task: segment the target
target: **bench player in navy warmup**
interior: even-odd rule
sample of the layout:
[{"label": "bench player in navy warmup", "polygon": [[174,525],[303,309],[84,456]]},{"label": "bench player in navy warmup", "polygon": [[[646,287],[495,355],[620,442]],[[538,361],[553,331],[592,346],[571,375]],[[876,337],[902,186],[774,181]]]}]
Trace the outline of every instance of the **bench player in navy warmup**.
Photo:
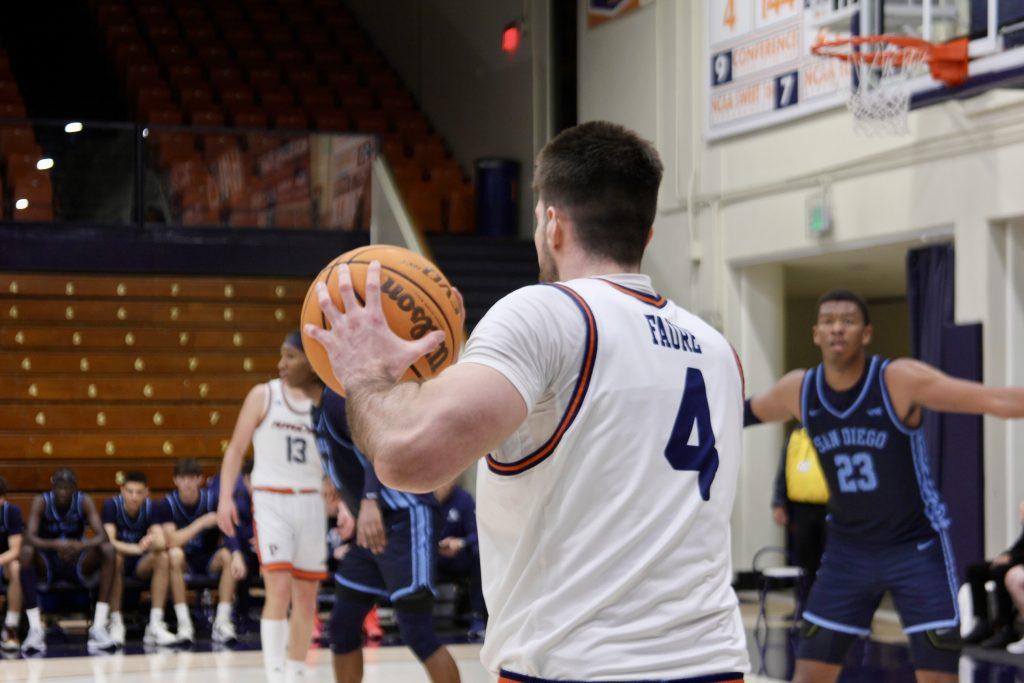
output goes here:
[{"label": "bench player in navy warmup", "polygon": [[[51,476],[52,490],[34,498],[27,522],[21,556],[21,575],[25,605],[30,627],[22,646],[23,653],[40,653],[46,650],[45,633],[39,620],[38,603],[38,586],[40,574],[47,587],[60,578],[85,587],[99,586],[94,618],[88,633],[89,650],[106,650],[115,647],[106,626],[109,615],[109,598],[114,573],[115,553],[103,527],[99,513],[90,497],[79,491],[75,474],[69,468],[60,468]],[[86,538],[87,526],[94,533]]]},{"label": "bench player in navy warmup", "polygon": [[7,652],[16,652],[20,647],[17,635],[22,605],[22,595],[20,579],[20,563],[18,559],[20,554],[23,531],[23,520],[20,508],[6,500],[7,488],[6,480],[0,477],[0,586],[6,589],[6,615],[0,636],[0,649]]},{"label": "bench player in navy warmup", "polygon": [[195,459],[187,458],[177,461],[174,471],[174,482],[176,489],[161,501],[158,512],[166,538],[170,563],[170,584],[178,624],[177,637],[180,642],[189,643],[194,641],[194,630],[186,601],[186,575],[205,576],[218,578],[218,602],[211,635],[215,643],[232,643],[238,640],[232,618],[232,606],[237,582],[245,578],[247,569],[236,537],[226,537],[222,546],[216,516],[218,501],[216,492],[201,487],[203,479],[201,467]]},{"label": "bench player in navy warmup", "polygon": [[145,645],[170,646],[177,642],[175,635],[168,631],[163,619],[169,579],[169,562],[165,537],[155,505],[150,498],[146,474],[136,471],[129,471],[125,475],[120,494],[105,501],[101,515],[105,530],[116,552],[115,569],[110,601],[111,613],[109,630],[112,639],[119,648],[125,645],[125,626],[121,612],[125,577],[133,577],[144,581],[149,579],[151,600],[150,620],[145,630],[143,641]]},{"label": "bench player in navy warmup", "polygon": [[436,565],[438,534],[441,522],[438,503],[433,494],[408,494],[381,486],[370,461],[352,445],[345,414],[345,399],[325,387],[319,406],[313,408],[313,422],[319,449],[332,482],[339,491],[346,490],[361,500],[356,522],[357,541],[341,560],[336,575],[336,600],[331,617],[330,630],[336,680],[340,683],[359,683],[363,676],[362,627],[364,619],[379,597],[388,599],[394,606],[401,636],[424,666],[433,683],[458,682],[460,678],[455,662],[437,637],[433,625],[433,577]]},{"label": "bench player in navy warmup", "polygon": [[865,354],[873,333],[866,304],[857,294],[839,289],[820,297],[813,341],[822,350],[823,364],[811,369],[791,371],[769,390],[749,400],[745,424],[796,419],[805,425],[820,455],[830,490],[828,536],[823,560],[803,614],[795,682],[835,681],[846,653],[855,638],[869,635],[873,614],[886,590],[891,592],[910,646],[918,681],[955,681],[960,649],[956,568],[948,535],[950,520],[931,475],[921,424],[923,410],[993,415],[1006,418],[1024,417],[1024,389],[987,387],[978,383],[953,378],[924,363],[906,357],[892,361]]}]

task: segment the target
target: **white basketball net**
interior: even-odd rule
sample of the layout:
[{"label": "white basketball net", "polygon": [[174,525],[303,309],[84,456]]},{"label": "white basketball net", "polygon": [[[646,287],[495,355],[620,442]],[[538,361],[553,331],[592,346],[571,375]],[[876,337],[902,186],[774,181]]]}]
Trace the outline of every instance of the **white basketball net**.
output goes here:
[{"label": "white basketball net", "polygon": [[870,59],[857,60],[851,65],[857,77],[852,86],[847,105],[853,117],[855,133],[869,137],[909,135],[908,117],[910,106],[911,94],[908,81],[927,70],[926,51],[912,48],[896,49],[886,44],[878,47],[862,46],[862,50],[873,50],[874,56]]}]

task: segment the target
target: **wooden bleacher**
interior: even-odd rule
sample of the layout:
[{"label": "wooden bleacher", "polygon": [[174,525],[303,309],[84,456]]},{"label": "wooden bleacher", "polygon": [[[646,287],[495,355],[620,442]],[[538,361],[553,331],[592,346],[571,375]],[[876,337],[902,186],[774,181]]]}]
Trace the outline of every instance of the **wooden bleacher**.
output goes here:
[{"label": "wooden bleacher", "polygon": [[82,490],[92,493],[98,504],[117,490],[117,474],[133,468],[147,472],[154,493],[170,490],[173,464],[180,457],[198,457],[208,475],[214,474],[231,433],[242,400],[253,385],[277,375],[278,350],[285,335],[297,327],[307,280],[152,276],[107,276],[0,273],[0,472],[9,482],[12,500],[27,509],[32,496],[49,488],[49,476],[56,467],[69,466],[77,472]]}]

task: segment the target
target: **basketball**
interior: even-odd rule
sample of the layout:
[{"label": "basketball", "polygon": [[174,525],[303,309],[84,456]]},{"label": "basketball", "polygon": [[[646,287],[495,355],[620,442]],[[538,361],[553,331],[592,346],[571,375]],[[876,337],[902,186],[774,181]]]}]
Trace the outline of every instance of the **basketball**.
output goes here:
[{"label": "basketball", "polygon": [[[329,325],[320,308],[315,291],[317,283],[326,282],[332,300],[339,310],[345,311],[338,288],[337,267],[343,263],[349,266],[356,298],[364,302],[366,274],[370,263],[375,260],[381,263],[381,302],[384,314],[391,329],[404,339],[415,340],[435,329],[443,331],[446,338],[435,351],[417,360],[403,376],[403,380],[422,380],[436,375],[455,361],[464,339],[463,325],[464,313],[460,298],[436,265],[407,249],[389,245],[371,245],[346,252],[326,265],[309,287],[302,308],[301,323],[329,329]],[[314,370],[327,386],[342,395],[346,392],[333,373],[325,349],[303,330],[302,334],[305,353]]]}]

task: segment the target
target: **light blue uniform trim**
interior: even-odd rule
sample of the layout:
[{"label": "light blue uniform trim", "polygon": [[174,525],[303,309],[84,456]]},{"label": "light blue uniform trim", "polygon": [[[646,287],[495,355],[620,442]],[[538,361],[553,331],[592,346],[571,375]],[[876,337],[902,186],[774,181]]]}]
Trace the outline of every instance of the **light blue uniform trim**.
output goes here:
[{"label": "light blue uniform trim", "polygon": [[823,367],[819,366],[816,376],[816,386],[819,400],[823,407],[831,414],[840,419],[846,419],[856,411],[870,392],[871,386],[876,373],[879,359],[878,356],[872,356],[866,380],[860,394],[856,400],[848,409],[841,413],[829,403],[825,395],[824,388],[824,376]]},{"label": "light blue uniform trim", "polygon": [[387,599],[388,595],[385,590],[375,588],[346,579],[340,573],[336,573],[334,577],[339,584],[345,587],[358,592],[381,596]]},{"label": "light blue uniform trim", "polygon": [[804,619],[818,626],[834,631],[864,637],[870,635],[870,630],[842,624],[825,619],[805,610],[802,615]]},{"label": "light blue uniform trim", "polygon": [[[436,597],[436,592],[431,581],[431,552],[433,541],[433,534],[430,516],[430,510],[424,505],[420,504],[407,507],[410,517],[410,553],[412,560],[412,580],[409,586],[394,592],[390,597],[393,602],[412,594],[424,588],[430,590]],[[400,494],[404,496],[415,499],[407,494]]]},{"label": "light blue uniform trim", "polygon": [[903,632],[908,635],[930,630],[955,627],[959,626],[959,619],[953,620],[935,621],[917,625],[912,627],[904,628]]}]

